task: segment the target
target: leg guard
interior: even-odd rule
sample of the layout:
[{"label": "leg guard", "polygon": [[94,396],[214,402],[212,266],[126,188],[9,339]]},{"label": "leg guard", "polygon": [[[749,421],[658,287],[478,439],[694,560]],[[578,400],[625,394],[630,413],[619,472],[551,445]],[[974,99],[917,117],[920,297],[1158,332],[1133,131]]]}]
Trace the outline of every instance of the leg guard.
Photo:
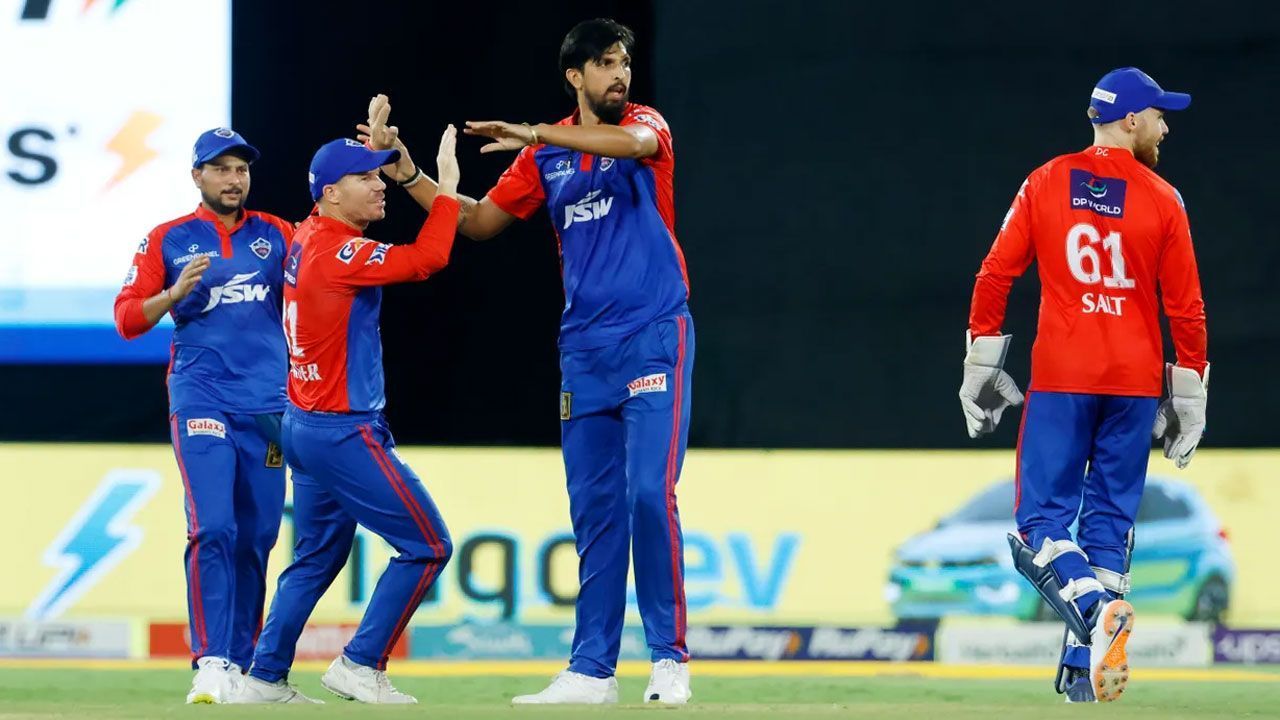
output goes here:
[{"label": "leg guard", "polygon": [[1064,587],[1050,564],[1053,559],[1069,552],[1083,554],[1079,547],[1069,540],[1050,541],[1046,539],[1040,551],[1035,551],[1012,532],[1008,537],[1015,567],[1033,586],[1049,605],[1062,619],[1081,644],[1090,644],[1090,629],[1074,600],[1090,592],[1105,592],[1105,587],[1095,578],[1073,578]]},{"label": "leg guard", "polygon": [[1117,599],[1123,599],[1131,590],[1131,584],[1129,572],[1135,543],[1135,531],[1131,527],[1126,536],[1126,551],[1124,561],[1124,572],[1120,573],[1096,566],[1091,567],[1102,586]]}]

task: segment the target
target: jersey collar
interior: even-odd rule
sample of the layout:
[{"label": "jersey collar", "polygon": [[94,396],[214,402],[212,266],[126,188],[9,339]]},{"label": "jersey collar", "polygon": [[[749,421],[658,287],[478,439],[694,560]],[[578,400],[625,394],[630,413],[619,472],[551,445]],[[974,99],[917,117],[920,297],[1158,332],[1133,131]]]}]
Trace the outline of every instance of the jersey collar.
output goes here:
[{"label": "jersey collar", "polygon": [[[194,214],[197,218],[209,222],[214,223],[220,230],[224,229],[218,216],[202,204],[199,204]],[[242,207],[238,213],[236,222],[227,232],[227,234],[233,234],[241,228],[247,219],[248,214]]]}]

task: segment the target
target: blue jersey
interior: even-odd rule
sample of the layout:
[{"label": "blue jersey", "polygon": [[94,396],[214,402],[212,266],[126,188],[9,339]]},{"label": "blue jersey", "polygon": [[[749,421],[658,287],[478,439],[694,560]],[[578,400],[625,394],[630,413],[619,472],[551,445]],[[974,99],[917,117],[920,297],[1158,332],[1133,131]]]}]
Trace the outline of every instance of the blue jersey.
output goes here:
[{"label": "blue jersey", "polygon": [[173,284],[189,261],[205,255],[212,263],[197,286],[171,310],[175,328],[168,380],[171,411],[205,409],[233,413],[256,414],[283,412],[286,404],[287,352],[281,317],[283,266],[292,234],[292,225],[275,216],[246,210],[233,228],[227,230],[213,213],[201,206],[193,213],[156,227],[141,243],[115,303],[116,324],[121,335],[130,340],[150,328],[142,314],[142,302]]},{"label": "blue jersey", "polygon": [[[688,283],[683,254],[674,234],[673,172],[674,158],[671,133],[664,119],[652,107],[629,103],[619,125],[646,124],[656,132],[659,148],[653,156],[640,159],[619,159],[597,156],[550,145],[526,146],[487,196],[504,211],[526,220],[545,202],[559,243],[565,296],[559,344],[564,351],[598,348],[614,344],[655,320],[675,314],[688,302]],[[577,124],[577,112],[557,124]]]}]

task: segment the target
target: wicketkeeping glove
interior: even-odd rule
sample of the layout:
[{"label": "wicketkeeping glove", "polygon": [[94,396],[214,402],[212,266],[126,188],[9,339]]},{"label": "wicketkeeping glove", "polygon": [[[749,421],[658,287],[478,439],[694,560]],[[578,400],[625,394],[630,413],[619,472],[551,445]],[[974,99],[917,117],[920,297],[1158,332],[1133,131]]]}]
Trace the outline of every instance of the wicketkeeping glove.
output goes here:
[{"label": "wicketkeeping glove", "polygon": [[973,338],[967,335],[967,354],[963,365],[964,371],[959,397],[970,437],[976,438],[994,431],[1004,410],[1009,407],[1021,404],[1024,399],[1015,382],[1002,368],[1006,353],[1011,340],[1011,335]]},{"label": "wicketkeeping glove", "polygon": [[1173,460],[1179,469],[1185,468],[1190,462],[1200,442],[1206,423],[1207,389],[1209,381],[1209,366],[1204,367],[1203,378],[1192,369],[1166,363],[1166,377],[1170,396],[1159,406],[1152,433],[1155,440],[1163,440],[1164,456]]}]

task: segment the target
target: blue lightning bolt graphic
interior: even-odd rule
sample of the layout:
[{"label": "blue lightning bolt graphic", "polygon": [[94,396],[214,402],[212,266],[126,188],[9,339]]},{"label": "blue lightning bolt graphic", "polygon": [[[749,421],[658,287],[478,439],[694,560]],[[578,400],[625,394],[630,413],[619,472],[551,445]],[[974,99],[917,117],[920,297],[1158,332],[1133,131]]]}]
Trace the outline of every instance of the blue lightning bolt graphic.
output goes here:
[{"label": "blue lightning bolt graphic", "polygon": [[118,563],[138,547],[143,537],[142,529],[129,525],[129,519],[157,492],[161,481],[158,473],[148,470],[112,470],[104,479],[45,552],[43,558],[46,565],[59,569],[58,573],[26,610],[26,618],[34,620],[46,620],[58,617]]}]

